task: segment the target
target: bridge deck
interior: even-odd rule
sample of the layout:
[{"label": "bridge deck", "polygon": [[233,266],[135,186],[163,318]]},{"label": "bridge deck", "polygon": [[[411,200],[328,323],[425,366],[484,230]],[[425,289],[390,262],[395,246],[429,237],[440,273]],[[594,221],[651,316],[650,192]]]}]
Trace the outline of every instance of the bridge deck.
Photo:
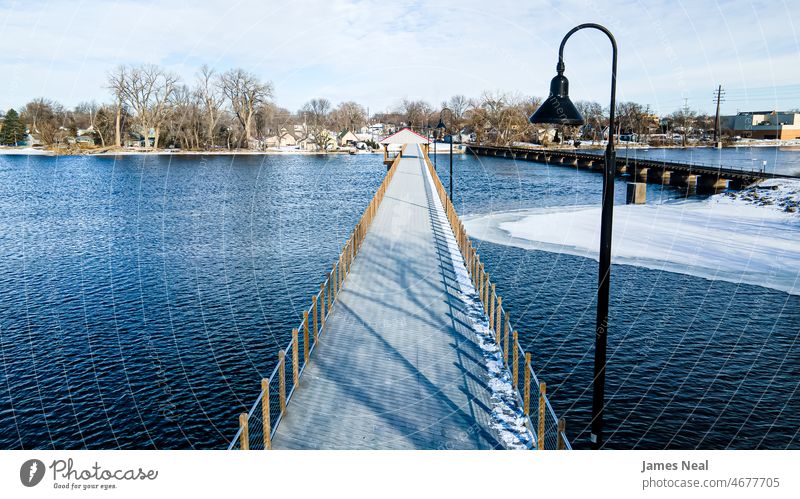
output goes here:
[{"label": "bridge deck", "polygon": [[454,265],[446,244],[452,233],[429,178],[420,152],[408,145],[385,196],[325,326],[325,330],[305,370],[288,409],[273,437],[273,449],[430,449],[434,448],[479,449],[503,447],[492,424],[492,394],[489,388],[489,375],[479,343],[468,319],[466,305],[459,297]]}]

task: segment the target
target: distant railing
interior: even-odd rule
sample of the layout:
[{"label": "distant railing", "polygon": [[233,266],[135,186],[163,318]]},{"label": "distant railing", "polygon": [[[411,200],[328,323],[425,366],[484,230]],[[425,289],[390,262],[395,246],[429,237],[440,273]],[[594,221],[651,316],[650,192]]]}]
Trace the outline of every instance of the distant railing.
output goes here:
[{"label": "distant railing", "polygon": [[[334,306],[339,292],[367,233],[368,229],[376,214],[400,159],[399,154],[392,164],[378,189],[349,237],[331,271],[327,272],[325,281],[320,286],[320,291],[312,298],[310,307],[305,311],[298,327],[292,330],[292,337],[288,345],[278,353],[278,363],[268,378],[262,379],[260,393],[248,412],[239,414],[239,428],[235,436],[228,446],[229,450],[271,449],[274,434],[298,385],[308,361],[324,331],[324,325]],[[287,376],[287,369],[292,370]]]},{"label": "distant railing", "polygon": [[[618,166],[633,164],[635,167],[648,165],[672,168],[682,170],[694,170],[701,175],[704,171],[708,173],[724,174],[728,176],[743,176],[757,178],[778,178],[797,179],[797,175],[780,174],[757,169],[743,167],[723,167],[721,163],[690,162],[672,161],[656,158],[647,158],[635,156],[630,157],[625,154],[619,154],[624,150],[618,150],[616,160]],[[501,151],[511,154],[513,158],[516,153],[528,154],[532,153],[581,159],[588,159],[594,161],[604,161],[603,151],[593,150],[543,149],[539,147],[529,146],[495,146],[470,144],[471,150]]]},{"label": "distant railing", "polygon": [[[451,201],[428,156],[424,154],[426,163],[451,226],[466,267],[472,279],[472,283],[479,295],[491,328],[495,335],[495,342],[502,352],[504,366],[511,371],[512,382],[525,415],[528,419],[527,423],[534,437],[534,448],[539,450],[550,449],[572,449],[564,430],[566,425],[564,418],[558,419],[546,395],[546,384],[540,381],[532,368],[531,353],[525,351],[518,340],[518,331],[511,332],[509,315],[502,306],[502,297],[496,294],[496,285],[490,281],[490,276],[480,258],[455,210]],[[538,404],[530,398],[538,395]]]}]

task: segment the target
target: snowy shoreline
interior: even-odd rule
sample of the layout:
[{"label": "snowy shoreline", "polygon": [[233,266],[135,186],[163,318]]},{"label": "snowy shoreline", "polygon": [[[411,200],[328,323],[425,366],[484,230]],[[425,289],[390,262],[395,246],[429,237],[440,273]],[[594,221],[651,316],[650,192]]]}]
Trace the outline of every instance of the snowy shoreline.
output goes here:
[{"label": "snowy shoreline", "polygon": [[[661,204],[616,206],[613,230],[612,261],[616,264],[624,264],[691,275],[708,279],[761,286],[800,296],[800,214],[797,209],[800,198],[800,181],[775,179],[744,191],[716,195],[703,201],[687,200]],[[598,259],[600,206],[572,206],[519,210],[463,217],[470,236],[497,244]]]}]

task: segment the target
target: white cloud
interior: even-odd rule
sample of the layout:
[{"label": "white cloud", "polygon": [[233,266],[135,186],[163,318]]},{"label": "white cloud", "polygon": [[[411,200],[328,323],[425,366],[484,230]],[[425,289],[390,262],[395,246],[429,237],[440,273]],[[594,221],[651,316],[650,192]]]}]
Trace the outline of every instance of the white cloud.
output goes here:
[{"label": "white cloud", "polygon": [[[403,97],[423,98],[435,104],[454,93],[476,95],[485,89],[500,89],[543,96],[554,73],[558,43],[571,26],[589,21],[605,24],[615,33],[620,48],[618,98],[639,101],[670,112],[687,96],[694,107],[711,110],[711,93],[717,83],[738,89],[800,83],[800,52],[792,9],[775,1],[754,6],[749,2],[594,2],[498,1],[372,2],[349,0],[293,2],[178,1],[144,2],[86,0],[48,3],[14,2],[0,4],[0,36],[15,48],[0,55],[0,107],[19,106],[35,96],[49,96],[70,105],[89,99],[105,100],[105,73],[117,64],[149,62],[167,66],[190,80],[197,66],[205,62],[220,69],[240,65],[274,82],[279,103],[294,110],[310,97],[325,96],[334,101],[353,99],[380,111]],[[565,56],[574,98],[607,101],[611,47],[599,32],[579,32],[569,41]]]}]

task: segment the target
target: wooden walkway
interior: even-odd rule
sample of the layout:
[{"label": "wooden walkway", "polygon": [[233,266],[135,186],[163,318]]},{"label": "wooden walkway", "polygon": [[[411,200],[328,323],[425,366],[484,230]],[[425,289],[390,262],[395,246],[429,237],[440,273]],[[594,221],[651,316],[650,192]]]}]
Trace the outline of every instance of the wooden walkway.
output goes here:
[{"label": "wooden walkway", "polygon": [[341,290],[283,418],[275,430],[271,446],[276,449],[486,449],[503,447],[492,422],[492,394],[489,388],[489,375],[479,343],[466,315],[466,305],[459,297],[453,260],[444,237],[453,235],[419,149],[415,146],[408,146]]}]

